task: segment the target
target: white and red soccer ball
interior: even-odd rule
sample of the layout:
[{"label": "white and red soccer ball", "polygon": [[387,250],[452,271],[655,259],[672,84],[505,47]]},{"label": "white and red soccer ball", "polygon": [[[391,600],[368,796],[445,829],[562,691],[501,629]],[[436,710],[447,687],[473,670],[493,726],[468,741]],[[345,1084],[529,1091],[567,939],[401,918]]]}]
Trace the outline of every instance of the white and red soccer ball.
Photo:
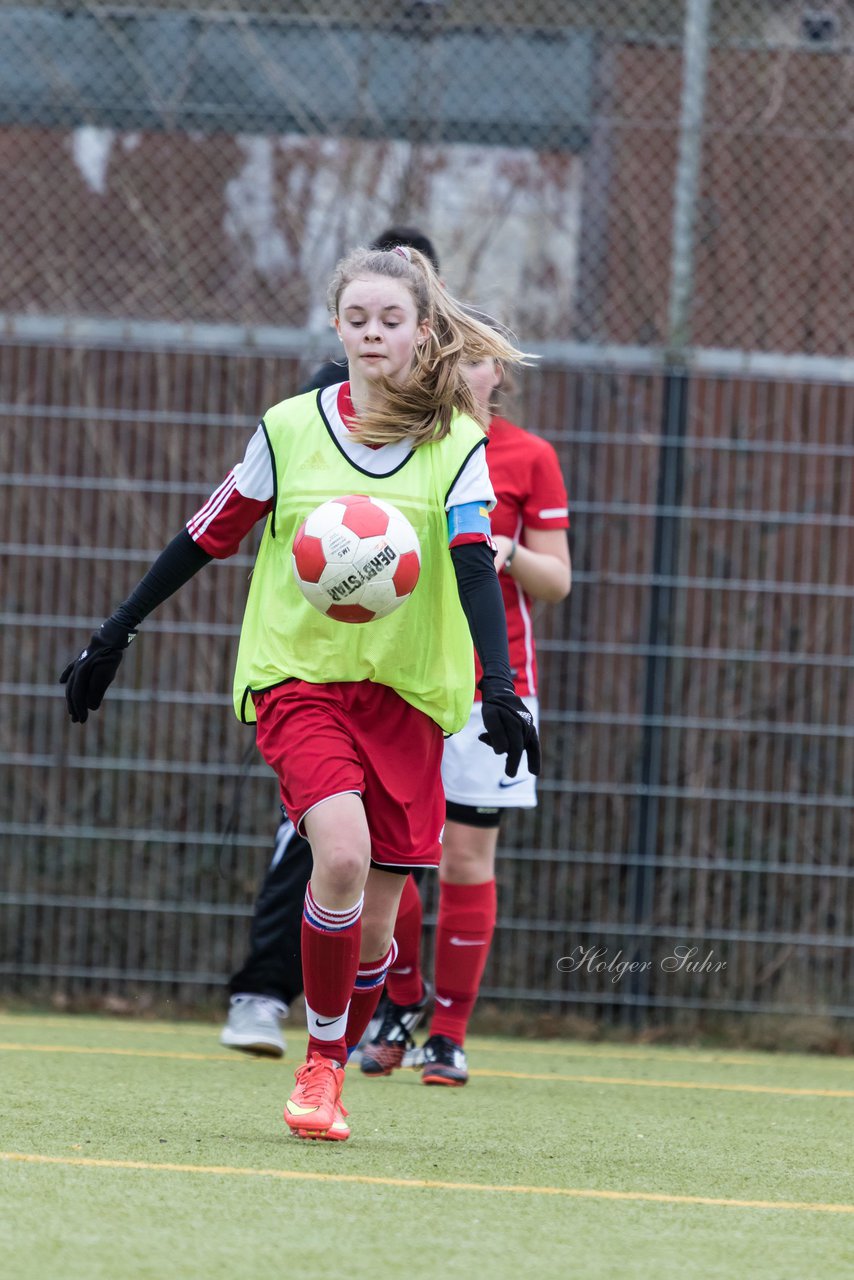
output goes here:
[{"label": "white and red soccer ball", "polygon": [[309,603],[328,617],[346,623],[364,623],[387,616],[407,600],[419,579],[421,560],[420,545],[416,532],[407,518],[390,503],[362,495],[348,495],[325,502],[309,514],[296,534],[292,552],[293,571],[298,585]]}]

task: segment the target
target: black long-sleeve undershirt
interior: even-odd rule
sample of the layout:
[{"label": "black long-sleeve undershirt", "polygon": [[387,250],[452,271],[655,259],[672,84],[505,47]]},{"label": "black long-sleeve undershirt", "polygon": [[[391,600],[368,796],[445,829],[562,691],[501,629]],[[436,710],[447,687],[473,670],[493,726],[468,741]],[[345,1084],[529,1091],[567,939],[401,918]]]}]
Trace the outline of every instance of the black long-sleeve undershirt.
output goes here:
[{"label": "black long-sleeve undershirt", "polygon": [[[485,677],[504,679],[512,686],[503,600],[493,561],[493,554],[487,543],[462,544],[450,550],[461,602]],[[188,581],[214,557],[199,547],[185,528],[177,535],[157,558],[134,590],[112,615],[111,621],[128,630],[135,630],[148,615]]]},{"label": "black long-sleeve undershirt", "polygon": [[199,547],[185,528],[177,535],[157,558],[129,597],[116,609],[110,620],[129,630],[133,630],[159,605],[171,596],[213,558]]},{"label": "black long-sleeve undershirt", "polygon": [[450,550],[456,576],[460,600],[469,625],[475,649],[483,669],[484,678],[505,680],[512,690],[513,685],[509,657],[506,617],[501,589],[494,566],[493,553],[485,542],[458,545]]}]

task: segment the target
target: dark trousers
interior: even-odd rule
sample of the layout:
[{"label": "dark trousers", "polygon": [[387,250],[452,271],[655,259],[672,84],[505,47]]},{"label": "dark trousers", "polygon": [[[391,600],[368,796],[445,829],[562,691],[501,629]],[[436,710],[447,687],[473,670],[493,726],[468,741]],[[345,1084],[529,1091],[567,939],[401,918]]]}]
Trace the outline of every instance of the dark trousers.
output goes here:
[{"label": "dark trousers", "polygon": [[312,869],[312,855],[309,843],[297,832],[289,819],[283,818],[276,835],[273,858],[263,880],[256,902],[251,926],[249,953],[243,967],[229,979],[229,993],[270,996],[289,1004],[303,991],[301,949],[301,929],[305,893]]},{"label": "dark trousers", "polygon": [[[228,985],[229,995],[248,994],[271,997],[290,1005],[303,990],[301,935],[304,899],[313,864],[311,849],[307,840],[297,833],[292,823],[285,816],[277,829],[273,856],[256,899],[250,932],[249,953],[242,968],[231,977]],[[416,882],[420,881],[423,871],[418,868],[414,873]]]}]

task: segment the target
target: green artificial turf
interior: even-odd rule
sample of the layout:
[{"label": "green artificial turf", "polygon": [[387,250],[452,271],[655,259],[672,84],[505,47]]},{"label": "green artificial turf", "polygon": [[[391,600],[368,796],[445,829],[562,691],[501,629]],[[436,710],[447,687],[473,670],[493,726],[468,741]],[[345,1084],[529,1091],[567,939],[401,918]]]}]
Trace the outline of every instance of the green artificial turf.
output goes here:
[{"label": "green artificial turf", "polygon": [[595,1280],[841,1279],[854,1273],[854,1182],[851,1171],[854,1059],[477,1038],[467,1045],[473,1078],[465,1089],[425,1088],[412,1070],[371,1081],[350,1069],[344,1095],[354,1134],[348,1143],[306,1143],[290,1138],[280,1116],[305,1033],[291,1030],[292,1050],[285,1061],[255,1060],[220,1048],[215,1026],[87,1017],[0,1014],[0,1255],[7,1280],[111,1280],[363,1275],[431,1280],[526,1277]]}]

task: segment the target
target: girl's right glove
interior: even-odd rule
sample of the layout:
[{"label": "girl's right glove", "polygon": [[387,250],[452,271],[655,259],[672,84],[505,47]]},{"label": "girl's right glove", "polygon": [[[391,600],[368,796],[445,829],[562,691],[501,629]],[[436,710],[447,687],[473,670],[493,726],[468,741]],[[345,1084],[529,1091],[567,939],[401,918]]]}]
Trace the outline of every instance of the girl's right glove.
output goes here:
[{"label": "girl's right glove", "polygon": [[108,619],[101,626],[75,660],[68,664],[60,676],[60,683],[64,684],[67,707],[73,723],[83,723],[87,720],[89,711],[99,709],[107,689],[114,679],[125,650],[136,636],[136,632],[120,625],[112,619]]},{"label": "girl's right glove", "polygon": [[532,714],[506,679],[484,676],[479,684],[482,695],[482,714],[486,732],[479,735],[479,739],[491,747],[496,754],[507,756],[505,772],[511,778],[516,776],[523,753],[527,756],[528,771],[535,776],[540,773],[541,757],[539,740]]}]

